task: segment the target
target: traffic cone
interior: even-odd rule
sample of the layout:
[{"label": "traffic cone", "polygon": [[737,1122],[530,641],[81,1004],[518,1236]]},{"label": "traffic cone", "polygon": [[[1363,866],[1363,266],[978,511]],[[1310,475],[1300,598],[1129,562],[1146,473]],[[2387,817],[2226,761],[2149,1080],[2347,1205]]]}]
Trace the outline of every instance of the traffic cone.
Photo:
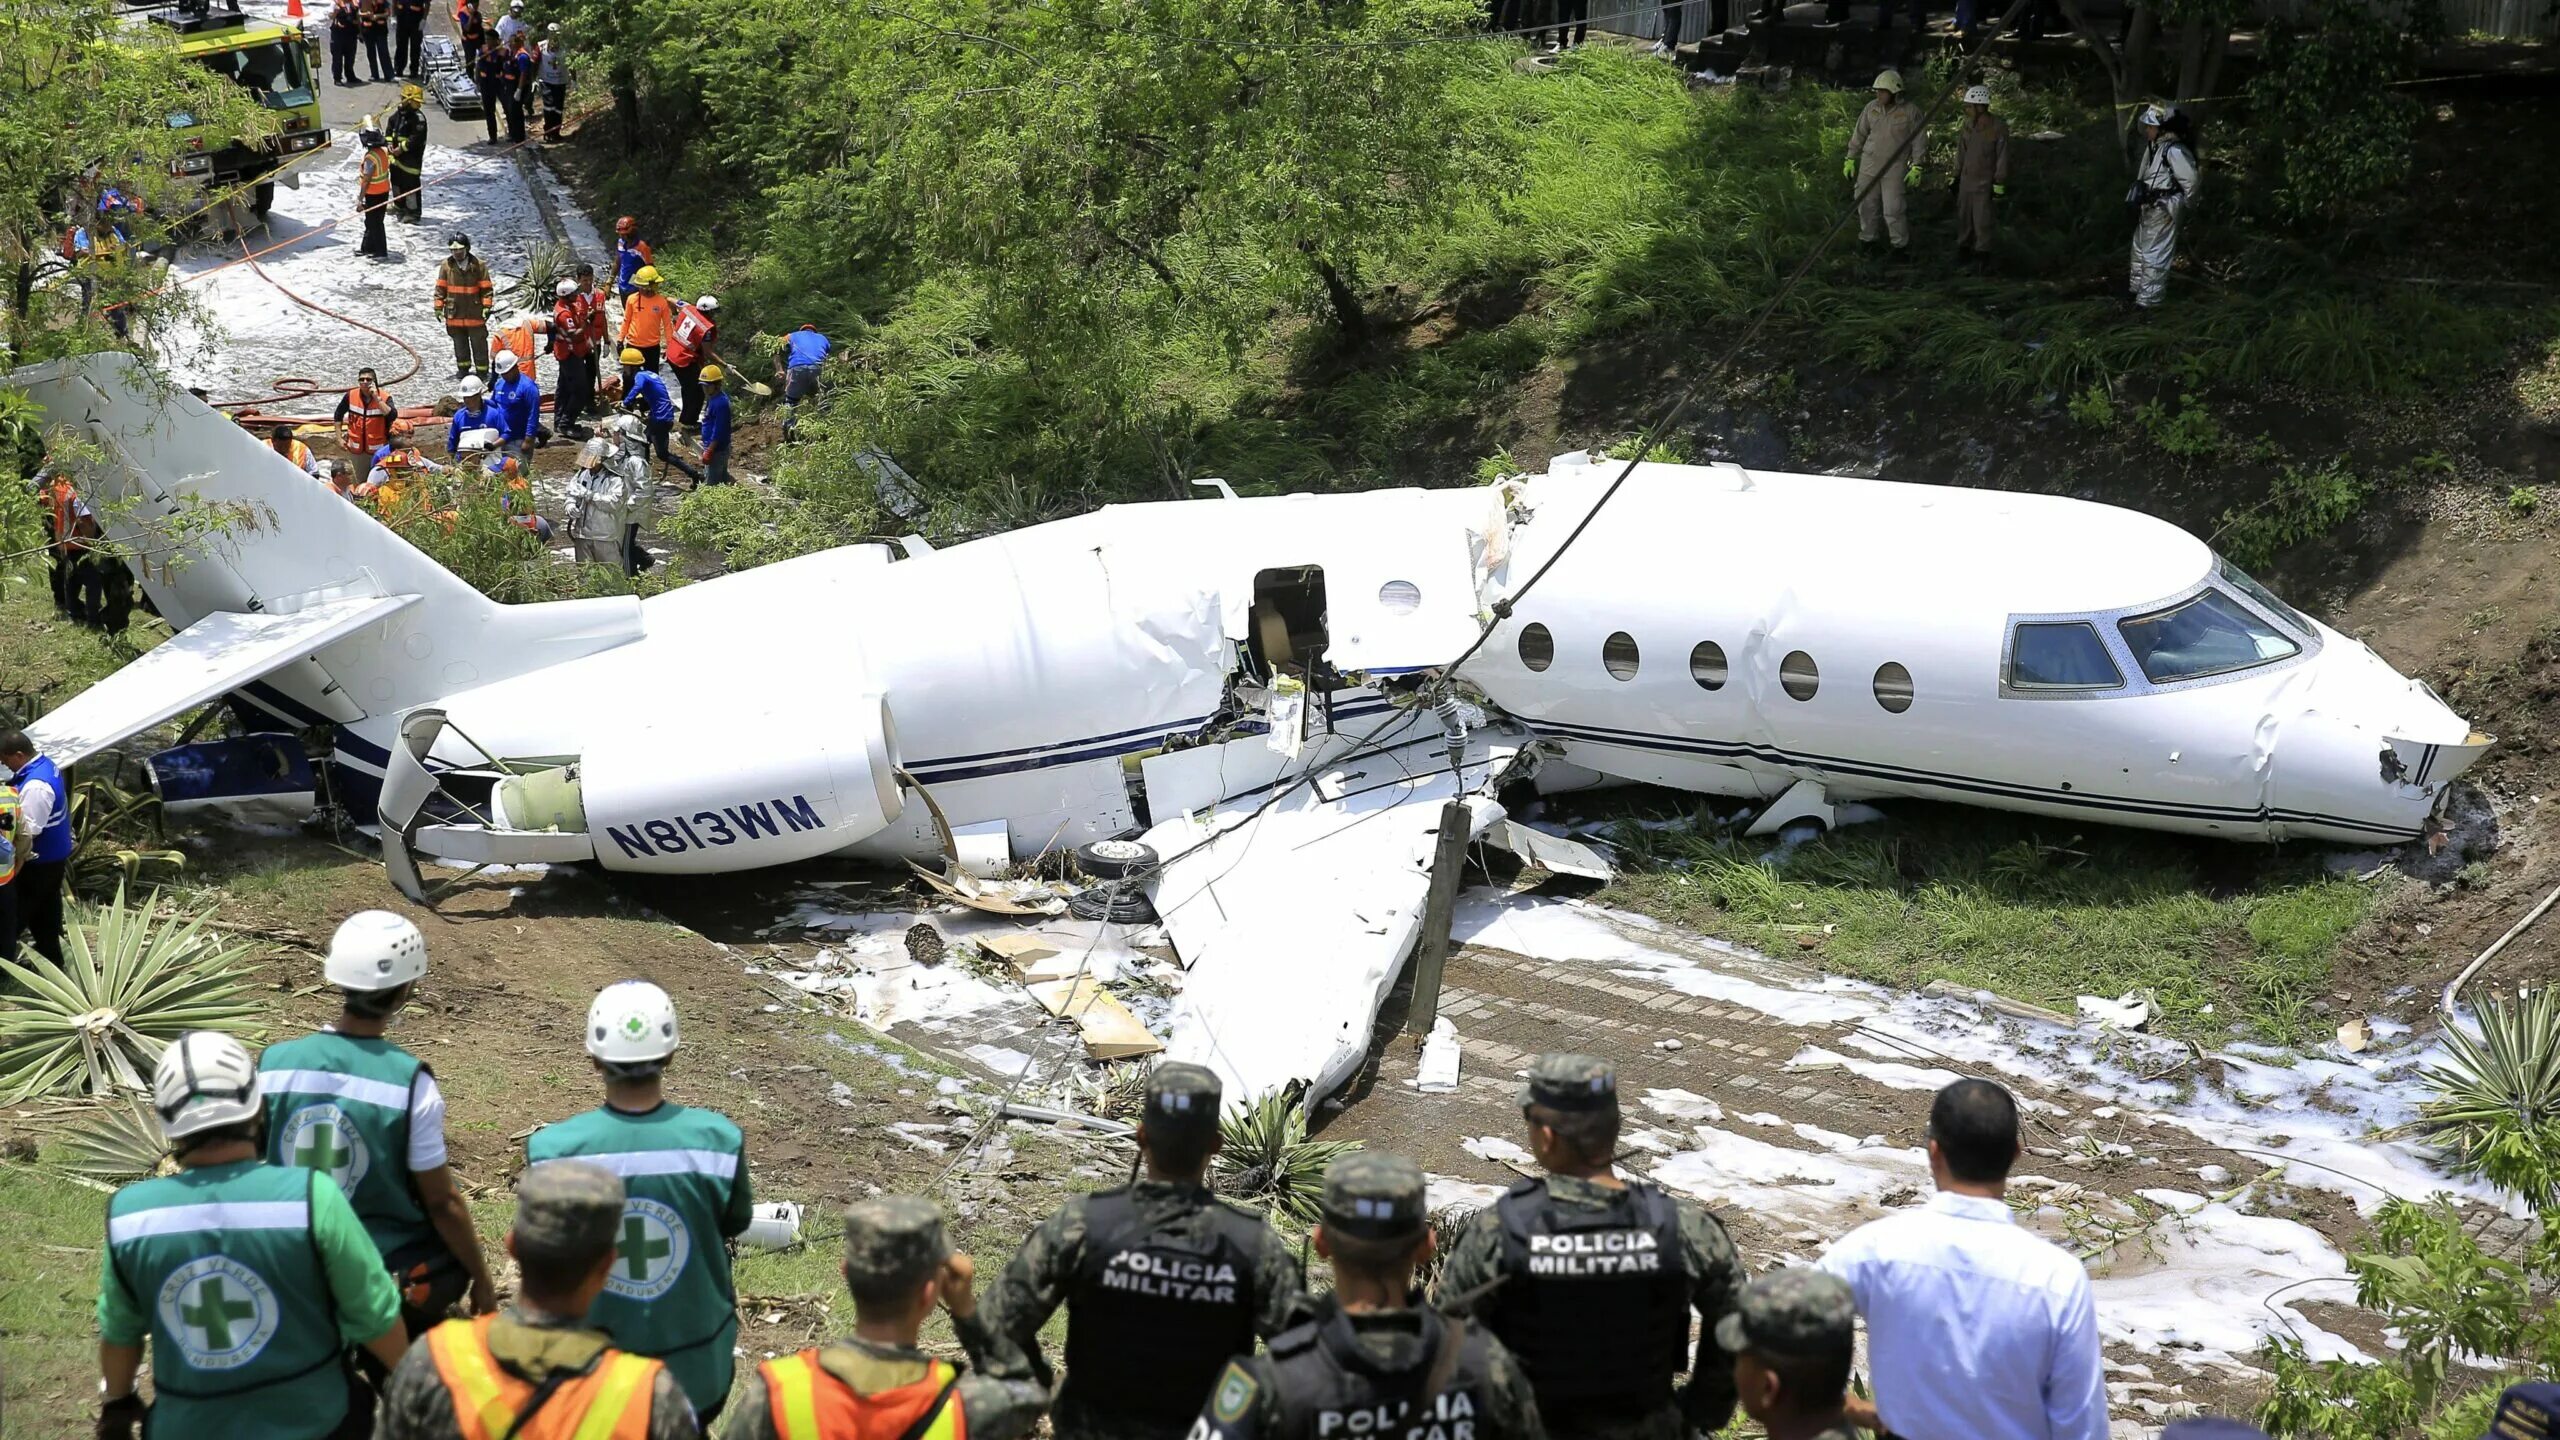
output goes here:
[{"label": "traffic cone", "polygon": [[293,20],[300,20],[304,18],[303,0],[287,0],[285,12],[285,18]]}]

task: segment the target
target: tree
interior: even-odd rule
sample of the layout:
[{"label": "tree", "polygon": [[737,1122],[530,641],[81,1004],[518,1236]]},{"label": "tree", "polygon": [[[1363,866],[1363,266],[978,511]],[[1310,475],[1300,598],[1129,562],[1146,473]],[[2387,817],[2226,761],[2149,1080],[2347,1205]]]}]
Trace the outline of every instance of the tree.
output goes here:
[{"label": "tree", "polygon": [[2277,26],[2268,35],[2264,58],[2248,89],[2255,141],[2274,180],[2273,205],[2279,215],[2296,222],[2335,217],[2360,200],[2388,191],[2408,175],[2421,104],[2403,88],[2426,51],[2444,35],[2441,7],[2433,0],[2398,5],[2375,0],[2313,0],[2302,24]]}]

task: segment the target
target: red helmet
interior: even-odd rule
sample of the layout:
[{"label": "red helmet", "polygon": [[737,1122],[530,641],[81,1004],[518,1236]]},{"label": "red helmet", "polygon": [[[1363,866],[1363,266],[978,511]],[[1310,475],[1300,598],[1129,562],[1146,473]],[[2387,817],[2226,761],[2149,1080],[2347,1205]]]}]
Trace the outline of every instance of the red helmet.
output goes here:
[{"label": "red helmet", "polygon": [[634,217],[626,215],[619,218],[616,222],[615,227],[617,235],[628,235],[636,231],[636,221]]}]

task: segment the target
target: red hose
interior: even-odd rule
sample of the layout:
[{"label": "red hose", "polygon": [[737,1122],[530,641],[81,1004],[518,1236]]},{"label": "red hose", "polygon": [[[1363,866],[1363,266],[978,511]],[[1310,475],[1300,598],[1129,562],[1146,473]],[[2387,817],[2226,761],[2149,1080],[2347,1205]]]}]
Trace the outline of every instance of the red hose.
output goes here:
[{"label": "red hose", "polygon": [[[244,262],[263,280],[293,302],[309,310],[392,342],[409,356],[409,368],[396,377],[382,382],[385,389],[398,385],[422,372],[424,359],[411,345],[396,334],[312,302],[273,278],[258,261],[244,238],[241,242]],[[260,405],[282,401],[305,400],[323,392],[319,383],[305,377],[278,377],[271,382],[277,388],[273,394],[250,399],[218,402],[216,409],[247,410]]]}]

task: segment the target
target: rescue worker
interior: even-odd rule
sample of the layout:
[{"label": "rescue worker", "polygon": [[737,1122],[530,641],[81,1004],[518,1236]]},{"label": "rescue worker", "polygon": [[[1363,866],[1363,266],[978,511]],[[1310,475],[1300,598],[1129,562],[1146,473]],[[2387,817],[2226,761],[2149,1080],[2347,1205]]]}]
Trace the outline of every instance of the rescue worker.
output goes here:
[{"label": "rescue worker", "polygon": [[822,368],[832,352],[832,341],[812,324],[804,323],[782,341],[779,364],[783,386],[783,443],[796,443],[798,436],[796,424],[798,406],[817,395]]},{"label": "rescue worker", "polygon": [[423,33],[429,10],[429,0],[391,0],[393,28],[393,69],[396,75],[411,81],[423,80]]},{"label": "rescue worker", "polygon": [[359,164],[360,207],[363,215],[363,237],[357,253],[377,260],[388,260],[386,224],[391,202],[393,161],[384,136],[374,125],[372,117],[366,116],[359,136],[363,151]]},{"label": "rescue worker", "polygon": [[[1521,1181],[1462,1232],[1434,1284],[1433,1299],[1444,1311],[1476,1317],[1501,1339],[1528,1378],[1550,1435],[1598,1440],[1678,1440],[1689,1431],[1712,1435],[1728,1423],[1735,1400],[1730,1366],[1711,1338],[1747,1278],[1730,1237],[1712,1216],[1646,1182],[1620,1180],[1612,1166],[1621,1120],[1614,1065],[1598,1057],[1550,1052],[1534,1060],[1519,1097],[1531,1150],[1546,1175]],[[1688,1347],[1692,1310],[1705,1321],[1693,1360]],[[1675,1392],[1675,1376],[1686,1367],[1690,1383]]]},{"label": "rescue worker", "polygon": [[540,428],[540,389],[513,351],[500,351],[493,360],[498,377],[490,391],[491,406],[497,415],[502,443],[512,450],[525,468],[530,469]]},{"label": "rescue worker", "polygon": [[352,87],[360,83],[355,71],[361,24],[357,0],[331,0],[329,39],[332,83]]},{"label": "rescue worker", "polygon": [[1057,1391],[1052,1426],[1058,1440],[1180,1439],[1226,1363],[1290,1326],[1304,1279],[1285,1241],[1259,1217],[1215,1198],[1206,1187],[1207,1169],[1220,1144],[1221,1081],[1205,1066],[1166,1061],[1148,1076],[1136,1136],[1145,1177],[1124,1188],[1074,1197],[1043,1222],[1006,1267],[987,1299],[988,1328],[999,1343],[989,1373],[1048,1385],[1053,1378],[1040,1346],[1039,1331],[1062,1304],[1068,1309],[1064,1383]]},{"label": "rescue worker", "polygon": [[450,16],[452,26],[462,53],[463,69],[476,73],[480,56],[486,41],[486,31],[474,0],[456,0]]},{"label": "rescue worker", "polygon": [[667,1362],[707,1427],[725,1402],[733,1377],[738,1316],[729,1253],[723,1242],[742,1234],[753,1219],[753,1200],[742,1135],[735,1123],[715,1112],[672,1104],[663,1095],[663,1069],[680,1044],[676,1011],[669,996],[655,984],[633,980],[610,985],[597,996],[586,1019],[585,1045],[604,1081],[606,1103],[591,1112],[544,1127],[526,1141],[529,1164],[572,1157],[593,1159],[623,1175],[628,1189],[613,1272],[588,1316],[621,1349]]},{"label": "rescue worker", "polygon": [[1978,266],[1989,260],[1994,230],[1994,199],[2005,196],[2009,162],[2009,128],[2005,120],[1990,113],[1991,95],[1987,86],[1973,85],[1964,93],[1965,118],[1959,127],[1956,145],[1957,241],[1960,257]]},{"label": "rescue worker", "polygon": [[704,483],[721,485],[732,484],[728,470],[734,429],[731,402],[725,391],[725,370],[715,364],[704,367],[700,373],[702,383],[707,389],[699,436]]},{"label": "rescue worker", "polygon": [[443,473],[447,467],[429,461],[414,447],[385,445],[376,452],[364,481],[352,490],[357,498],[370,500],[381,515],[388,517],[396,514],[415,486],[420,495],[432,494],[424,478],[430,474]]},{"label": "rescue worker", "polygon": [[1359,1151],[1334,1160],[1325,1173],[1314,1248],[1331,1262],[1336,1288],[1313,1302],[1313,1318],[1270,1339],[1266,1355],[1230,1361],[1194,1423],[1192,1440],[1329,1440],[1352,1435],[1465,1437],[1469,1440],[1536,1440],[1544,1435],[1536,1399],[1516,1361],[1488,1329],[1411,1305],[1414,1272],[1433,1252],[1422,1172],[1409,1159],[1376,1151]]},{"label": "rescue worker", "polygon": [[364,50],[369,80],[376,83],[395,79],[389,40],[390,16],[388,0],[359,0],[358,8],[360,35]]},{"label": "rescue worker", "polygon": [[316,458],[309,446],[296,435],[293,423],[282,423],[273,427],[270,433],[270,448],[295,466],[300,471],[317,479],[326,480],[329,475],[324,462]]},{"label": "rescue worker", "polygon": [[488,457],[482,471],[494,482],[502,513],[509,523],[529,532],[547,548],[553,541],[554,529],[550,521],[536,511],[528,474],[513,454],[502,453]]},{"label": "rescue worker", "polygon": [[894,1195],[860,1201],[846,1209],[844,1276],[856,1308],[852,1336],[764,1362],[742,1392],[737,1418],[723,1431],[723,1440],[1015,1440],[1033,1432],[1048,1398],[1037,1384],[968,1373],[919,1349],[923,1326],[937,1306],[948,1312],[956,1336],[972,1362],[983,1362],[991,1342],[974,1300],[974,1261],[950,1248],[939,1208],[921,1197]]},{"label": "rescue worker", "polygon": [[593,300],[575,279],[563,278],[557,282],[546,343],[557,367],[554,419],[559,434],[572,439],[583,439],[587,433],[580,418],[594,408],[597,366],[595,322],[589,312]]},{"label": "rescue worker", "polygon": [[615,229],[616,295],[627,298],[636,287],[635,275],[638,270],[654,263],[651,247],[637,236],[636,217],[625,215],[617,219]]},{"label": "rescue worker", "polygon": [[[408,1349],[395,1286],[343,1193],[318,1172],[261,1161],[259,1076],[245,1047],[230,1035],[194,1030],[166,1047],[154,1068],[152,1101],[179,1168],[176,1174],[126,1184],[110,1200],[99,1299],[101,1406],[95,1434],[125,1440],[145,1425],[158,1437],[223,1435],[228,1440],[354,1440],[372,1433],[371,1409],[355,1407],[344,1352],[359,1344],[388,1371]],[[146,1409],[134,1386],[148,1340],[156,1400]]]},{"label": "rescue worker", "polygon": [[530,49],[529,36],[521,26],[508,44],[503,73],[504,93],[500,96],[505,112],[508,142],[521,146],[528,138],[528,113],[537,85],[538,64]]},{"label": "rescue worker", "polygon": [[625,475],[608,463],[610,447],[603,438],[585,441],[570,483],[568,515],[575,558],[581,564],[606,565],[627,570],[626,529],[631,495]]},{"label": "rescue worker", "polygon": [[59,612],[81,624],[94,623],[98,617],[94,576],[96,559],[92,543],[102,535],[93,512],[79,496],[69,475],[40,468],[38,474],[39,488],[45,502],[44,521],[46,542],[50,555],[50,580],[54,605]]},{"label": "rescue worker", "polygon": [[499,127],[503,111],[502,96],[511,93],[508,71],[509,49],[491,37],[482,45],[472,68],[474,86],[481,98],[482,115],[487,143],[495,145],[499,138]]},{"label": "rescue worker", "polygon": [[653,265],[643,264],[631,273],[634,290],[624,296],[622,347],[640,351],[645,366],[653,373],[659,368],[664,345],[675,321],[671,304],[659,291],[660,275]]},{"label": "rescue worker", "polygon": [[1928,140],[1919,107],[1903,102],[1903,80],[1895,69],[1880,71],[1873,85],[1874,96],[1855,122],[1844,163],[1844,173],[1855,182],[1861,244],[1872,246],[1885,232],[1897,257],[1907,253],[1909,237],[1905,187],[1917,183]]},{"label": "rescue worker", "polygon": [[519,35],[525,31],[528,22],[524,18],[525,7],[524,0],[510,0],[507,12],[499,17],[495,26],[496,38],[502,48],[512,50]]},{"label": "rescue worker", "polygon": [[466,437],[478,431],[499,429],[499,421],[486,396],[486,388],[475,375],[464,379],[457,388],[457,405],[448,427],[448,459],[457,457],[464,448]]},{"label": "rescue worker", "polygon": [[716,337],[718,301],[715,296],[703,295],[691,304],[672,302],[672,322],[667,330],[666,357],[677,378],[681,401],[679,422],[687,431],[697,428],[703,397],[699,376]]},{"label": "rescue worker", "polygon": [[1845,1404],[1853,1363],[1856,1310],[1847,1284],[1818,1270],[1798,1266],[1761,1277],[1742,1290],[1735,1309],[1715,1326],[1712,1340],[1730,1358],[1732,1381],[1744,1412],[1761,1426],[1769,1440],[1862,1440],[1863,1433],[1846,1419]]},{"label": "rescue worker", "polygon": [[0,778],[0,957],[15,962],[19,957],[20,926],[14,881],[34,839],[23,830],[20,799],[15,786]]},{"label": "rescue worker", "polygon": [[343,395],[332,419],[341,427],[341,443],[350,456],[369,459],[373,452],[390,441],[393,422],[397,414],[397,402],[379,388],[376,371],[367,366],[359,371],[356,386]]},{"label": "rescue worker", "polygon": [[[423,215],[423,166],[428,143],[428,122],[423,110],[424,92],[418,85],[403,85],[400,100],[385,125],[385,134],[390,143],[393,160],[393,214],[405,223],[420,223]],[[402,42],[405,46],[419,43],[416,36],[404,31]]]},{"label": "rescue worker", "polygon": [[2155,103],[2144,108],[2138,120],[2146,145],[2127,201],[2137,216],[2132,239],[2130,287],[2134,305],[2145,309],[2160,305],[2175,256],[2177,230],[2185,207],[2195,199],[2200,183],[2200,171],[2187,118],[2173,106]]},{"label": "rescue worker", "polygon": [[560,143],[565,116],[565,101],[570,79],[562,28],[557,22],[549,24],[538,52],[538,78],[541,89],[543,113],[543,136],[546,144]]},{"label": "rescue worker", "polygon": [[623,552],[626,576],[635,576],[658,563],[640,542],[640,531],[654,508],[655,489],[644,425],[637,416],[619,413],[604,421],[604,430],[612,439],[607,462],[622,475],[627,499]]},{"label": "rescue worker", "polygon": [[647,357],[642,350],[628,346],[621,352],[622,386],[620,408],[643,418],[650,449],[658,460],[683,472],[699,485],[704,476],[672,452],[669,442],[675,419],[675,407],[660,375],[645,366]]},{"label": "rescue worker", "polygon": [[342,994],[339,1018],[319,1032],[268,1046],[258,1058],[270,1163],[324,1169],[345,1195],[402,1292],[402,1319],[413,1341],[467,1293],[473,1315],[487,1315],[496,1309],[496,1291],[471,1220],[470,1207],[452,1180],[444,1131],[445,1101],[432,1071],[421,1059],[385,1038],[390,1022],[414,997],[427,969],[426,943],[414,922],[390,912],[370,909],[347,918],[334,932],[324,959],[324,978]]},{"label": "rescue worker", "polygon": [[434,309],[447,331],[458,378],[489,373],[491,359],[487,326],[494,296],[493,281],[484,263],[472,252],[468,235],[457,233],[450,237],[448,259],[439,267],[434,290]]},{"label": "rescue worker", "polygon": [[562,1160],[525,1171],[516,1184],[517,1208],[507,1243],[521,1275],[516,1298],[492,1316],[444,1322],[410,1350],[384,1393],[381,1419],[383,1440],[664,1440],[696,1440],[700,1432],[684,1393],[661,1362],[616,1351],[602,1333],[585,1327],[586,1312],[616,1263],[616,1244],[626,1198],[624,1183],[610,1169],[583,1161]]}]

